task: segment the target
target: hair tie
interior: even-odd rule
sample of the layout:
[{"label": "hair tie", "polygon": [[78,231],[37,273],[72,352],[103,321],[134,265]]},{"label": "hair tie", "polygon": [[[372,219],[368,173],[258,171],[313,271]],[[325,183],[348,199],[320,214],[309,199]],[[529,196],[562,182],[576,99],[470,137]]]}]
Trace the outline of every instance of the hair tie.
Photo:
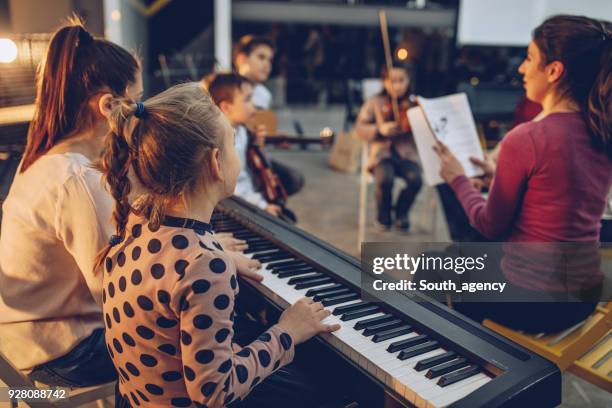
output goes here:
[{"label": "hair tie", "polygon": [[82,27],[80,27],[79,34],[78,33],[79,41],[79,46],[85,46],[89,44],[94,41],[94,39],[90,33],[85,29]]},{"label": "hair tie", "polygon": [[145,117],[146,113],[146,110],[144,104],[141,102],[137,102],[134,114],[137,118],[141,119]]},{"label": "hair tie", "polygon": [[110,237],[109,244],[112,247],[118,245],[122,240],[121,236],[117,235],[113,235]]}]

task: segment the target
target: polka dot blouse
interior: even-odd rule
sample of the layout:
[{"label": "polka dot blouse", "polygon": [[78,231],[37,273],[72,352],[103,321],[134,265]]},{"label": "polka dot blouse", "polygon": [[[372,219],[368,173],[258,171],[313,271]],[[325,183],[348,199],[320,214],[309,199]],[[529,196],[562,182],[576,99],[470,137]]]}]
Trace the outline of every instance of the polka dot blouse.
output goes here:
[{"label": "polka dot blouse", "polygon": [[107,347],[119,374],[119,390],[132,406],[163,407],[219,407],[246,396],[252,388],[278,368],[287,364],[293,359],[294,348],[292,338],[275,325],[247,347],[242,348],[232,342],[233,334],[234,299],[238,291],[235,266],[216,240],[211,225],[198,221],[168,216],[156,231],[142,218],[132,215],[129,222],[125,240],[113,248],[105,260],[103,303]]}]

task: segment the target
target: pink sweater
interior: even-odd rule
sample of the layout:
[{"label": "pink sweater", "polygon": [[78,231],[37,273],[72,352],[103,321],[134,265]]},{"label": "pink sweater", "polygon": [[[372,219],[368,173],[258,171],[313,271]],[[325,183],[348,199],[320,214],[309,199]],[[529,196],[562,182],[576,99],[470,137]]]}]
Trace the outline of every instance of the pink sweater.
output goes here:
[{"label": "pink sweater", "polygon": [[[472,187],[467,177],[461,176],[454,179],[451,185],[474,227],[486,237],[500,241],[519,242],[598,242],[600,222],[606,203],[606,198],[612,183],[612,162],[606,154],[593,148],[587,126],[579,113],[554,113],[537,122],[529,122],[515,128],[503,139],[494,180],[487,200]],[[518,265],[511,265],[506,258],[501,266],[511,282],[523,287],[555,290],[554,284],[544,282],[534,283],[533,269],[527,273]],[[587,268],[575,274],[592,273]]]},{"label": "pink sweater", "polygon": [[148,407],[195,406],[220,407],[247,395],[251,389],[280,367],[292,361],[294,353],[292,338],[278,326],[274,326],[247,347],[242,348],[233,343],[233,325],[234,301],[238,288],[234,263],[223,251],[215,237],[209,224],[192,220],[168,217],[159,229],[152,231],[144,219],[131,216],[126,239],[112,250],[105,262],[103,304],[107,346],[119,374],[119,390],[133,406],[143,405]]}]

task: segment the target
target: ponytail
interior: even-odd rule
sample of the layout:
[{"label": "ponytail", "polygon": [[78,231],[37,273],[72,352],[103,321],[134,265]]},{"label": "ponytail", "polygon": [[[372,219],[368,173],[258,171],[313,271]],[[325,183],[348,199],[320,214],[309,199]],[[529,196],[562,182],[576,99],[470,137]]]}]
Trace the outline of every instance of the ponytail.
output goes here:
[{"label": "ponytail", "polygon": [[612,87],[612,33],[608,32],[604,32],[604,36],[600,61],[600,70],[596,77],[592,88],[589,94],[588,104],[587,123],[592,133],[595,145],[606,152],[608,156],[612,159]]},{"label": "ponytail", "polygon": [[28,131],[27,142],[20,172],[23,172],[41,156],[64,138],[91,126],[94,121],[87,103],[92,96],[103,89],[117,96],[123,96],[128,86],[135,81],[139,66],[134,56],[119,46],[103,39],[94,39],[79,19],[73,18],[67,25],[59,29],[52,37],[44,60],[38,71],[37,78],[37,88],[34,115]]}]

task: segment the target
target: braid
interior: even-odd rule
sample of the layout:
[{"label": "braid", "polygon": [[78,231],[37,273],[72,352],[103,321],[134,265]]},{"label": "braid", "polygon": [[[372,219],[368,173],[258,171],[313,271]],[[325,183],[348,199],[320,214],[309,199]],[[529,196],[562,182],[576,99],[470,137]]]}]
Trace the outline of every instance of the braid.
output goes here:
[{"label": "braid", "polygon": [[[110,121],[111,128],[105,143],[107,147],[96,167],[103,173],[103,179],[106,183],[115,202],[112,216],[115,223],[117,236],[120,243],[125,237],[126,227],[131,209],[129,197],[132,187],[128,176],[137,148],[128,144],[128,137],[135,129],[131,124],[134,111],[126,102],[120,101],[119,108],[113,110]],[[109,243],[98,255],[96,259],[96,265],[101,265],[113,245]]]}]

